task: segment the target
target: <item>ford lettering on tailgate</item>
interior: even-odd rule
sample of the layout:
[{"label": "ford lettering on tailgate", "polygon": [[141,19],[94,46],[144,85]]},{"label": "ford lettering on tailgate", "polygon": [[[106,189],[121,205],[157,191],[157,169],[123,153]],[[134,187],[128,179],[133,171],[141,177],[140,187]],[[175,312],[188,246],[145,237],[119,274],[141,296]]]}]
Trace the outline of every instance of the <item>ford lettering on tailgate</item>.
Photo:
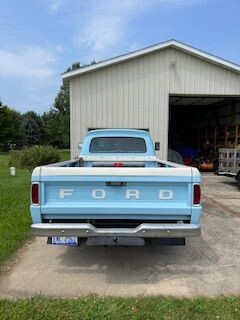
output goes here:
[{"label": "ford lettering on tailgate", "polygon": [[[172,200],[174,197],[173,191],[165,189],[160,189],[157,193],[158,199],[161,200]],[[126,189],[124,193],[125,193],[125,199],[137,199],[137,200],[141,198],[141,191],[137,189]],[[106,199],[107,197],[107,190],[101,189],[93,189],[90,193],[93,199]],[[59,192],[59,198],[61,199],[65,199],[65,197],[69,197],[72,196],[75,190],[73,189],[60,189]]]}]

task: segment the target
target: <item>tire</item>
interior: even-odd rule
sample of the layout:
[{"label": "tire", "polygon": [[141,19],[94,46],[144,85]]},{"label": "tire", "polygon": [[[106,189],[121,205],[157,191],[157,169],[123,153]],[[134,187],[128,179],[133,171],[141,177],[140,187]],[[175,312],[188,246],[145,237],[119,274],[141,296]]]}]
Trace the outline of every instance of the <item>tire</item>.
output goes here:
[{"label": "tire", "polygon": [[236,178],[238,187],[240,190],[240,171],[239,171]]}]

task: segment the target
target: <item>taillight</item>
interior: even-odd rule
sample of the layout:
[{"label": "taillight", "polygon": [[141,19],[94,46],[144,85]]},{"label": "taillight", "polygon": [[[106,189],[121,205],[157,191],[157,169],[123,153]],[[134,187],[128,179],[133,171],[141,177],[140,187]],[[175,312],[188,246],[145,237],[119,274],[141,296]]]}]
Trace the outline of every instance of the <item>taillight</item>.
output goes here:
[{"label": "taillight", "polygon": [[34,205],[39,205],[39,185],[38,183],[34,183],[33,182],[31,191],[32,203]]},{"label": "taillight", "polygon": [[201,190],[200,185],[196,184],[192,187],[194,188],[193,193],[193,205],[199,205],[201,200]]}]

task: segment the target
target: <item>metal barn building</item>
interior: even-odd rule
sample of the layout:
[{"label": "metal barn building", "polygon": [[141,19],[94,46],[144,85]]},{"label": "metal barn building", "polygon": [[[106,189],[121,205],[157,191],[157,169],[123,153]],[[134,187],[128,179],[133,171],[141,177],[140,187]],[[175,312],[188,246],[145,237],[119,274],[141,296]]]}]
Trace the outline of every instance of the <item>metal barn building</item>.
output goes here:
[{"label": "metal barn building", "polygon": [[169,41],[72,71],[62,74],[63,81],[68,82],[70,87],[71,133],[71,156],[75,157],[78,153],[78,145],[82,140],[88,130],[99,128],[136,128],[149,130],[154,140],[161,142],[160,158],[167,159],[168,148],[176,150],[184,146],[191,146],[200,148],[206,142],[211,145],[215,152],[220,147],[235,146],[240,143],[240,66],[174,40]]}]

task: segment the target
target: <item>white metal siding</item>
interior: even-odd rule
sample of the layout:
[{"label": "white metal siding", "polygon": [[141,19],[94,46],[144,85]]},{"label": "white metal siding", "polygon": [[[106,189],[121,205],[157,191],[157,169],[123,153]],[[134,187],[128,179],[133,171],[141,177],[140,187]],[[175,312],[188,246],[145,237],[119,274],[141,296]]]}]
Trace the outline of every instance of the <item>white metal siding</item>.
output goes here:
[{"label": "white metal siding", "polygon": [[229,70],[217,65],[192,56],[177,49],[169,48],[140,57],[70,79],[71,109],[71,144],[72,158],[78,154],[77,144],[82,140],[89,128],[149,128],[153,139],[161,142],[161,150],[159,156],[163,159],[167,159],[168,139],[168,128],[169,94],[195,94],[218,95],[240,95],[240,75],[236,72]]}]

